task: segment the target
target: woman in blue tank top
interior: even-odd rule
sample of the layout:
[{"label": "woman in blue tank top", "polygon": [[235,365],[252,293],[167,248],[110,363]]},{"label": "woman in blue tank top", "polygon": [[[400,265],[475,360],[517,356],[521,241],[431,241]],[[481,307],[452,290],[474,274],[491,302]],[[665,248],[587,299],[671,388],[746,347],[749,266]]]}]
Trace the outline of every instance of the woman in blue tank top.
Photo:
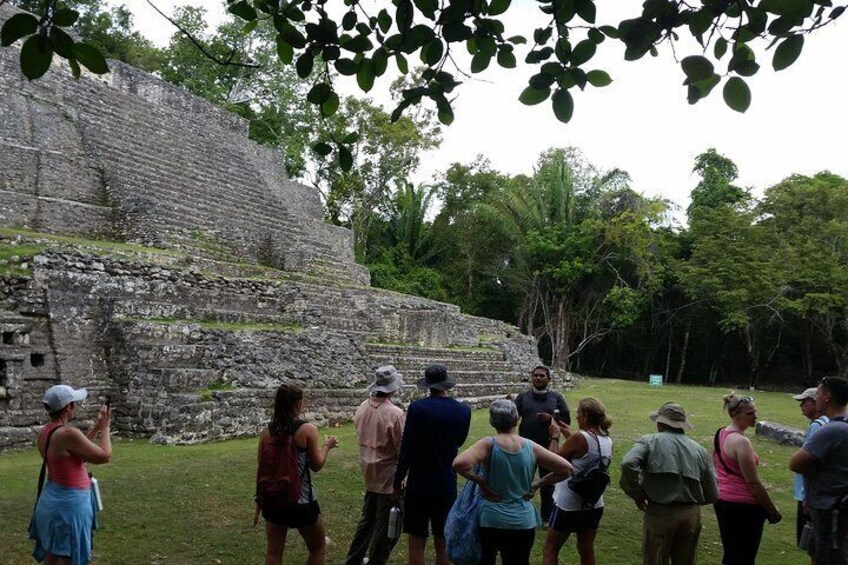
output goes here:
[{"label": "woman in blue tank top", "polygon": [[[536,528],[542,523],[532,499],[538,489],[566,479],[574,469],[568,461],[527,439],[522,438],[515,433],[519,418],[517,409],[513,401],[502,399],[494,401],[490,407],[490,423],[498,432],[496,436],[482,439],[457,456],[453,464],[454,469],[461,475],[477,483],[484,498],[480,512],[481,527],[480,531],[483,550],[481,565],[494,565],[499,552],[503,565],[528,565]],[[552,471],[542,479],[533,481],[537,464]],[[481,461],[485,467],[485,478],[475,474],[474,467]]]}]

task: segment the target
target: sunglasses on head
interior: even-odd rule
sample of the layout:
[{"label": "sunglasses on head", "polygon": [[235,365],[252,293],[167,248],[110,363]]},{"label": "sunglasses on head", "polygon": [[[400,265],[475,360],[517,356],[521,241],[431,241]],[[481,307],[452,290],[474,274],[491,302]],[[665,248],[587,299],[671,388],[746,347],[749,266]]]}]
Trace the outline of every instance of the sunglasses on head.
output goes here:
[{"label": "sunglasses on head", "polygon": [[749,404],[754,402],[754,398],[750,396],[744,396],[736,399],[736,401],[731,411],[735,411],[744,404]]}]

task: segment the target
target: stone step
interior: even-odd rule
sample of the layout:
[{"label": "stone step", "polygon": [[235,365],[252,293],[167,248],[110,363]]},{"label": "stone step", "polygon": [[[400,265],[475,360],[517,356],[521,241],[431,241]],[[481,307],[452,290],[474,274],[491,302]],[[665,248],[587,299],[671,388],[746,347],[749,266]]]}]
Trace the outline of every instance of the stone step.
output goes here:
[{"label": "stone step", "polygon": [[410,345],[402,345],[375,343],[366,343],[366,349],[374,359],[387,359],[393,361],[403,360],[411,363],[424,362],[434,358],[445,359],[499,361],[504,359],[504,353],[495,348],[489,349],[436,348]]}]

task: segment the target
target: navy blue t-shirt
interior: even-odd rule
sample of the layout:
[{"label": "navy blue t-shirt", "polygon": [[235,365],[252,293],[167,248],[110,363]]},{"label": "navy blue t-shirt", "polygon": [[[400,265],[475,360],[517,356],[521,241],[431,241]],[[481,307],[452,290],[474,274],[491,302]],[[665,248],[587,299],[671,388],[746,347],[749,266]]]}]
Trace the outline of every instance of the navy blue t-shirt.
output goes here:
[{"label": "navy blue t-shirt", "polygon": [[393,486],[398,489],[408,472],[406,496],[419,498],[430,497],[450,498],[456,496],[456,474],[452,468],[453,461],[467,437],[470,425],[471,411],[468,406],[448,397],[431,396],[414,402],[408,407],[402,440],[398,465]]}]

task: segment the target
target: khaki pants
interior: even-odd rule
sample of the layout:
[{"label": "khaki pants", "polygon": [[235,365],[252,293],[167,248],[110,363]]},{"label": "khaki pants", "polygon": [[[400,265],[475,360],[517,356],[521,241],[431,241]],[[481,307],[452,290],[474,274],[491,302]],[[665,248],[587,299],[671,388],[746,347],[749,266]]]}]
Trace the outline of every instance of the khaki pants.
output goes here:
[{"label": "khaki pants", "polygon": [[643,541],[643,551],[644,565],[694,565],[696,561],[696,554],[698,541],[701,529],[701,511],[698,505],[674,504],[670,505],[650,504],[644,516]]}]

